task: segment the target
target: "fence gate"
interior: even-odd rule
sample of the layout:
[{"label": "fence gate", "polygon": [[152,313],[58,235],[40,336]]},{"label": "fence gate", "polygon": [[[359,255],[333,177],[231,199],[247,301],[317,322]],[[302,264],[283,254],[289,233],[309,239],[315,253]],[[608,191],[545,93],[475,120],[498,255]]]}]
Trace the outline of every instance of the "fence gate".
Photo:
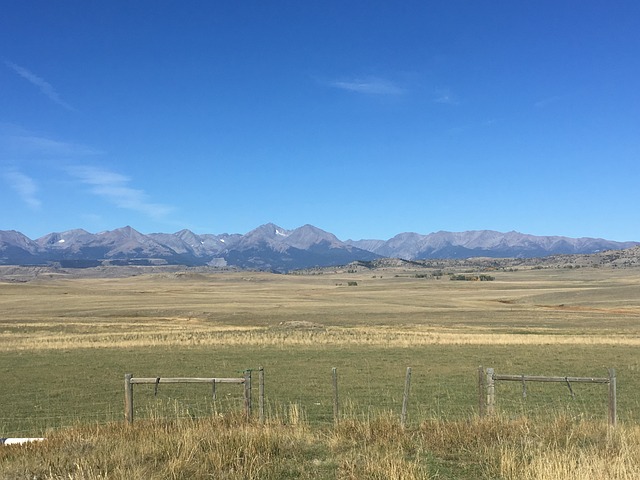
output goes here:
[{"label": "fence gate", "polygon": [[[244,407],[247,418],[251,417],[252,406],[251,393],[251,370],[244,370],[244,377],[232,378],[220,378],[216,377],[206,378],[180,377],[175,378],[165,377],[152,377],[146,378],[142,377],[138,378],[126,373],[124,382],[125,392],[125,419],[129,424],[133,423],[134,415],[134,405],[133,386],[136,384],[155,384],[157,389],[158,384],[167,383],[175,384],[178,383],[202,383],[212,385],[213,391],[215,396],[215,387],[217,383],[227,383],[244,385]],[[260,366],[259,371],[260,392],[259,399],[259,405],[260,421],[264,421],[264,370]]]},{"label": "fence gate", "polygon": [[481,365],[478,370],[479,394],[479,408],[480,416],[491,415],[495,414],[495,381],[510,381],[521,382],[523,385],[523,395],[526,396],[526,382],[551,382],[566,383],[573,397],[573,391],[571,387],[571,383],[579,383],[604,384],[608,385],[608,422],[610,426],[615,426],[617,421],[616,377],[615,370],[612,368],[608,369],[609,376],[600,378],[592,377],[562,377],[544,376],[514,375],[496,374],[493,368],[487,368],[486,372]]}]

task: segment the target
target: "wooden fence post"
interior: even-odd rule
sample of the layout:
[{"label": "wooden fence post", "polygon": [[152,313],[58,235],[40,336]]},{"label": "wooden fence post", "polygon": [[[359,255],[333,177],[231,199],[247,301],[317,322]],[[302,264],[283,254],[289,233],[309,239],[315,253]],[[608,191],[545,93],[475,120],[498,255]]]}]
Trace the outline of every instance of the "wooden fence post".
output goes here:
[{"label": "wooden fence post", "polygon": [[487,415],[492,416],[495,412],[495,391],[494,368],[486,368],[486,387],[487,391],[486,410]]},{"label": "wooden fence post", "polygon": [[260,423],[264,423],[265,419],[264,390],[264,369],[261,365],[259,368],[259,419]]},{"label": "wooden fence post", "polygon": [[129,424],[133,423],[134,414],[133,405],[133,385],[131,382],[132,374],[125,374],[125,394],[124,399],[125,403],[124,407],[125,413],[125,419]]},{"label": "wooden fence post", "polygon": [[334,424],[338,424],[339,420],[339,408],[338,385],[338,381],[337,368],[333,366],[332,371],[333,395],[333,408]]},{"label": "wooden fence post", "polygon": [[611,368],[608,370],[609,374],[609,406],[608,411],[609,415],[609,424],[611,427],[615,427],[617,422],[617,407],[616,376],[615,369]]},{"label": "wooden fence post", "polygon": [[479,417],[482,418],[486,415],[486,397],[485,378],[485,374],[483,366],[478,366],[478,397]]},{"label": "wooden fence post", "polygon": [[244,396],[245,410],[247,421],[251,418],[252,409],[251,386],[251,370],[244,370],[244,385],[245,387],[244,392]]},{"label": "wooden fence post", "polygon": [[404,429],[406,423],[407,413],[408,400],[410,391],[411,375],[411,367],[407,367],[405,380],[405,384],[403,397],[401,419],[401,425]]}]

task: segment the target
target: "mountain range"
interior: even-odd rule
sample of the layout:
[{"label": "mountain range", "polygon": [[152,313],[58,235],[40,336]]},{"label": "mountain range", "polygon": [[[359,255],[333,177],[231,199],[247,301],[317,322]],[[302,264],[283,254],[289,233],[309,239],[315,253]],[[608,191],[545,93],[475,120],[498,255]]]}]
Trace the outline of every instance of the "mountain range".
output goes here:
[{"label": "mountain range", "polygon": [[503,233],[487,230],[459,232],[439,232],[426,235],[415,233],[401,233],[388,240],[339,240],[335,235],[308,224],[290,231],[270,223],[261,226],[245,234],[196,234],[186,229],[172,234],[162,233],[142,234],[129,226],[95,234],[79,229],[49,234],[34,240],[16,231],[0,231],[0,265],[59,265],[65,267],[89,267],[103,265],[175,265],[228,267],[285,272],[298,269],[342,265],[355,261],[368,261],[380,258],[401,258],[407,260],[484,257],[503,258],[529,258],[560,254],[588,254],[606,250],[618,250],[640,245],[640,242],[618,242],[592,238],[573,238],[558,236],[537,236],[513,232]]}]

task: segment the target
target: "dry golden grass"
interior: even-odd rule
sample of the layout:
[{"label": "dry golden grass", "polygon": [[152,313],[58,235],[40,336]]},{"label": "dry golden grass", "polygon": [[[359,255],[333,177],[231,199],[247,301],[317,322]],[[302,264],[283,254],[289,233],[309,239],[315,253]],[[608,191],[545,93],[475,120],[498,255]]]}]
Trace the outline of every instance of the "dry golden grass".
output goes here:
[{"label": "dry golden grass", "polygon": [[[592,479],[608,479],[631,480],[640,478],[640,427],[630,426],[604,432],[600,426],[586,423],[577,425],[568,431],[559,429],[562,434],[559,439],[556,432],[550,431],[537,432],[522,439],[517,443],[512,442],[500,447],[500,473],[503,478],[511,480],[549,480]],[[547,430],[558,429],[558,421],[546,427]]]},{"label": "dry golden grass", "polygon": [[[267,360],[272,417],[263,427],[230,414],[203,416],[198,419],[140,419],[132,428],[118,422],[46,431],[47,443],[0,449],[0,478],[15,479],[305,478],[380,479],[457,478],[552,479],[579,478],[618,479],[640,478],[640,429],[637,425],[637,347],[640,343],[640,274],[639,270],[581,269],[494,272],[494,282],[469,282],[415,278],[415,272],[390,270],[356,274],[340,273],[309,276],[275,275],[265,273],[157,274],[115,279],[75,279],[58,276],[25,283],[0,283],[0,372],[6,389],[0,393],[7,412],[1,422],[25,432],[44,432],[39,425],[23,425],[37,409],[45,416],[89,415],[101,400],[120,409],[122,375],[132,367],[136,374],[206,373],[211,369],[235,369]],[[613,432],[597,416],[580,414],[578,401],[572,408],[579,413],[534,422],[518,411],[514,417],[482,420],[472,414],[476,399],[475,368],[484,361],[500,369],[523,369],[536,374],[594,372],[610,366],[618,368],[620,412],[625,418]],[[406,364],[415,366],[413,392],[431,402],[410,413],[413,423],[403,430],[396,415],[371,415],[371,408],[345,415],[338,426],[331,428],[331,405],[326,400],[323,376],[335,364],[351,379],[355,404],[371,407],[382,395],[398,397],[390,393],[396,377],[389,365],[400,372],[399,393]],[[528,401],[534,415],[545,409],[546,394],[531,387]],[[307,423],[305,416],[327,410],[329,422]],[[599,390],[579,398],[585,405],[607,394]],[[506,390],[500,392],[501,402],[515,394]],[[449,419],[437,417],[441,411],[454,412]],[[75,380],[85,376],[87,387]]]},{"label": "dry golden grass", "polygon": [[[316,344],[414,346],[435,344],[468,345],[496,344],[507,345],[536,344],[639,345],[640,337],[637,327],[640,316],[640,277],[632,270],[579,270],[497,272],[495,282],[466,282],[412,278],[410,271],[371,276],[339,274],[308,276],[276,275],[264,273],[184,274],[161,274],[115,279],[45,279],[23,284],[0,283],[0,350],[136,347],[144,345],[301,345]],[[349,281],[356,281],[358,286],[347,286]]]},{"label": "dry golden grass", "polygon": [[[434,327],[353,327],[349,328],[329,327],[323,331],[275,330],[245,327],[214,327],[203,330],[183,328],[167,328],[160,325],[153,331],[138,330],[133,326],[125,332],[115,333],[83,333],[67,334],[29,333],[6,336],[0,347],[0,352],[47,349],[66,350],[76,348],[124,348],[182,346],[282,346],[366,346],[409,347],[435,345],[581,345],[640,346],[640,336],[591,334],[575,335],[562,335],[544,330],[528,330],[525,334],[509,333],[491,333],[478,328],[469,329],[462,327],[447,332]],[[153,329],[153,323],[146,328]]]},{"label": "dry golden grass", "polygon": [[628,480],[640,478],[640,428],[636,426],[621,426],[614,431],[599,423],[573,421],[563,416],[546,423],[532,423],[526,419],[512,420],[498,418],[486,420],[452,421],[431,420],[415,428],[402,428],[395,417],[383,415],[365,420],[347,420],[329,429],[313,429],[298,419],[293,423],[284,418],[272,418],[264,425],[248,423],[238,416],[216,416],[196,421],[157,419],[137,423],[132,426],[117,424],[77,427],[53,433],[45,442],[0,448],[0,470],[3,479],[65,479],[84,480],[107,479],[198,479],[215,478],[238,479],[440,479],[445,478],[555,480],[573,479]]},{"label": "dry golden grass", "polygon": [[577,421],[561,416],[545,422],[534,422],[526,418],[511,420],[503,418],[479,420],[468,422],[443,422],[435,421],[425,422],[422,427],[422,439],[437,454],[445,455],[449,452],[459,452],[461,460],[483,464],[483,478],[501,478],[511,480],[566,480],[570,479],[627,480],[640,478],[640,427],[627,425],[611,429],[600,423]]}]

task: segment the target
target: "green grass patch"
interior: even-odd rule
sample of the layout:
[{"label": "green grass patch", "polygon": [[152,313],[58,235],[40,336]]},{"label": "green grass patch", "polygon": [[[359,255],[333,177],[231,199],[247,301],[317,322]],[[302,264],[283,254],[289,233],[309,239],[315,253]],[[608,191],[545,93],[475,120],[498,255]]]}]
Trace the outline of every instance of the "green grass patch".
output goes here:
[{"label": "green grass patch", "polygon": [[[3,387],[0,391],[0,403],[3,407],[0,423],[2,436],[38,436],[53,428],[87,422],[102,423],[123,418],[124,373],[140,377],[239,377],[243,370],[264,367],[267,414],[287,417],[292,405],[312,425],[330,424],[333,420],[332,366],[338,369],[340,406],[344,417],[366,418],[386,411],[400,415],[406,367],[413,367],[408,422],[417,423],[428,418],[460,419],[476,416],[478,408],[477,366],[493,367],[499,373],[560,376],[606,376],[606,368],[612,366],[617,369],[619,417],[623,421],[636,421],[639,410],[640,377],[637,373],[637,349],[630,347],[540,345],[536,346],[495,346],[434,345],[419,348],[339,347],[189,347],[86,349],[0,353]],[[515,381],[496,385],[497,409],[508,416],[550,417],[555,412],[581,418],[606,419],[607,386],[573,384],[574,398],[565,384],[527,384],[527,398],[522,398],[522,386]],[[211,386],[204,384],[176,385],[160,384],[156,393],[153,385],[135,385],[134,390],[136,417],[168,416],[201,417],[232,410],[242,410],[243,387],[238,385],[218,385],[213,400]],[[253,383],[254,406],[257,410],[257,371]]]}]

